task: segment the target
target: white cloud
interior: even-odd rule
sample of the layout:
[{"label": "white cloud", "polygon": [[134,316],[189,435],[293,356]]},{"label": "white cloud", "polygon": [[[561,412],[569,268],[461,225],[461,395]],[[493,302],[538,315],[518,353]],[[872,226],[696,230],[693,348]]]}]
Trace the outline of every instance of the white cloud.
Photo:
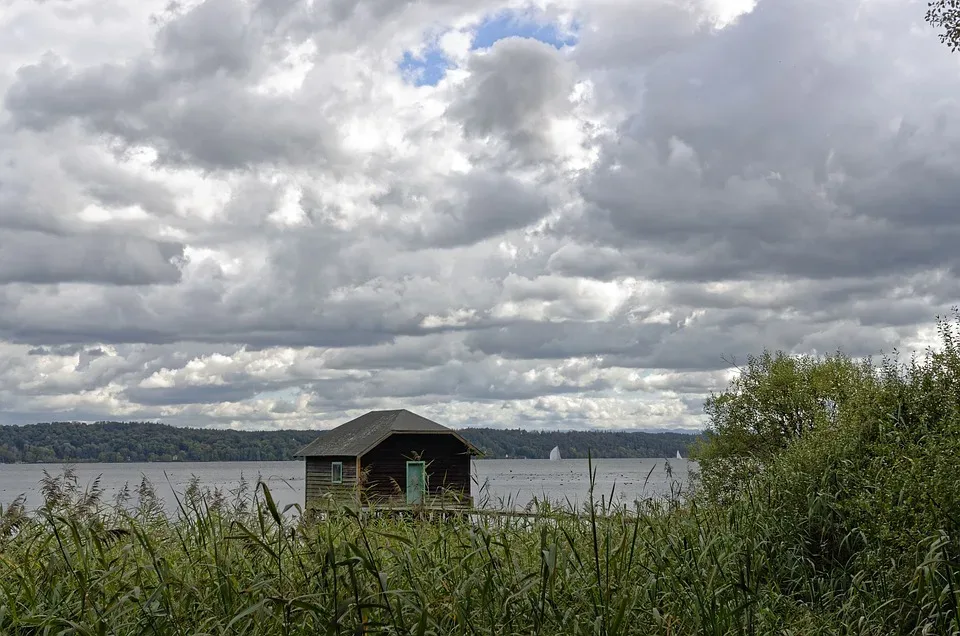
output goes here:
[{"label": "white cloud", "polygon": [[[731,378],[726,360],[774,347],[797,352],[845,350],[856,356],[930,344],[932,319],[958,300],[958,199],[960,63],[922,23],[922,10],[909,3],[845,0],[545,1],[511,6],[577,41],[564,48],[514,37],[471,51],[475,31],[508,3],[343,1],[203,0],[169,11],[165,3],[14,1],[0,16],[0,423],[56,419],[161,418],[176,424],[241,428],[326,427],[369,408],[410,407],[449,424],[576,428],[696,428],[702,424],[701,400]],[[455,65],[436,86],[414,86],[397,66],[405,51],[422,54],[432,46]]]}]

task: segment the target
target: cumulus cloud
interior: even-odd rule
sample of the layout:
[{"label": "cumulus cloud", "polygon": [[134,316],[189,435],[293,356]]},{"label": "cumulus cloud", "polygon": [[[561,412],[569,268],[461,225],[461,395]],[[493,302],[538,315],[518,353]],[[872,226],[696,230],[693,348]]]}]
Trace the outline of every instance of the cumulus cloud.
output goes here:
[{"label": "cumulus cloud", "polygon": [[513,150],[536,159],[548,158],[553,154],[548,135],[552,120],[569,112],[574,75],[571,65],[562,59],[559,52],[552,46],[530,38],[508,37],[495,43],[489,52],[472,56],[468,66],[469,76],[448,111],[449,115],[462,121],[466,135],[481,138],[501,136]]},{"label": "cumulus cloud", "polygon": [[960,60],[939,43],[915,4],[880,0],[652,0],[645,2],[554,0],[543,2],[224,0],[128,3],[88,0],[66,3],[13,0],[0,20],[0,423],[61,419],[151,418],[182,425],[248,428],[326,427],[366,409],[408,407],[455,426],[483,425],[542,428],[699,428],[703,396],[729,381],[732,361],[768,348],[867,355],[927,345],[934,317],[958,302]]}]

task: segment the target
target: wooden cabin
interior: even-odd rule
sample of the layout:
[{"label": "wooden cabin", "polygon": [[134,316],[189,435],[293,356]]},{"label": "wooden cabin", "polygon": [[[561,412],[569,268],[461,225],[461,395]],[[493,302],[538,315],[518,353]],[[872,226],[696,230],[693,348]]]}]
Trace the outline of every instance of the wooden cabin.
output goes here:
[{"label": "wooden cabin", "polygon": [[471,484],[471,457],[480,454],[476,448],[455,431],[407,410],[371,411],[324,433],[295,454],[305,461],[305,509],[314,506],[329,493],[337,503],[355,503],[361,506],[408,507],[420,506],[439,507],[472,507]]}]

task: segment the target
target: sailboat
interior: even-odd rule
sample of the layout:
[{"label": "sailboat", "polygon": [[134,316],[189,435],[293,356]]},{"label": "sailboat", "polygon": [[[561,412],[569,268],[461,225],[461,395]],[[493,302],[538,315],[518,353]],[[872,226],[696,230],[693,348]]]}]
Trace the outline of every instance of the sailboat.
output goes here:
[{"label": "sailboat", "polygon": [[676,454],[676,458],[678,459],[682,459],[682,457],[680,451],[678,450]]},{"label": "sailboat", "polygon": [[561,458],[559,448],[560,447],[556,446],[551,450],[549,459],[552,460],[560,460]]}]

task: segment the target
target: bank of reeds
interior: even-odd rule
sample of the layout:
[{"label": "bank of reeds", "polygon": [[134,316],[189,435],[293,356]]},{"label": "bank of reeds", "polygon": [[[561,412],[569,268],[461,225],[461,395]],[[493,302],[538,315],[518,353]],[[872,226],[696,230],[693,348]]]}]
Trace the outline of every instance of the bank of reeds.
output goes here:
[{"label": "bank of reeds", "polygon": [[774,498],[759,486],[737,503],[721,507],[669,500],[632,506],[586,506],[578,511],[542,507],[538,516],[518,518],[471,515],[429,519],[360,513],[331,505],[320,516],[278,509],[267,486],[259,483],[253,492],[209,493],[194,485],[179,499],[177,516],[165,515],[149,483],[106,506],[97,485],[82,490],[69,472],[44,481],[45,507],[30,515],[17,503],[0,511],[0,634],[223,634],[672,634],[948,634],[957,629],[957,594],[960,584],[956,537],[930,536],[906,577],[898,563],[867,572],[841,555],[827,565],[811,561],[809,547],[816,529],[829,535],[831,501],[811,498],[803,527],[796,527],[796,511],[784,516],[770,506]]}]

